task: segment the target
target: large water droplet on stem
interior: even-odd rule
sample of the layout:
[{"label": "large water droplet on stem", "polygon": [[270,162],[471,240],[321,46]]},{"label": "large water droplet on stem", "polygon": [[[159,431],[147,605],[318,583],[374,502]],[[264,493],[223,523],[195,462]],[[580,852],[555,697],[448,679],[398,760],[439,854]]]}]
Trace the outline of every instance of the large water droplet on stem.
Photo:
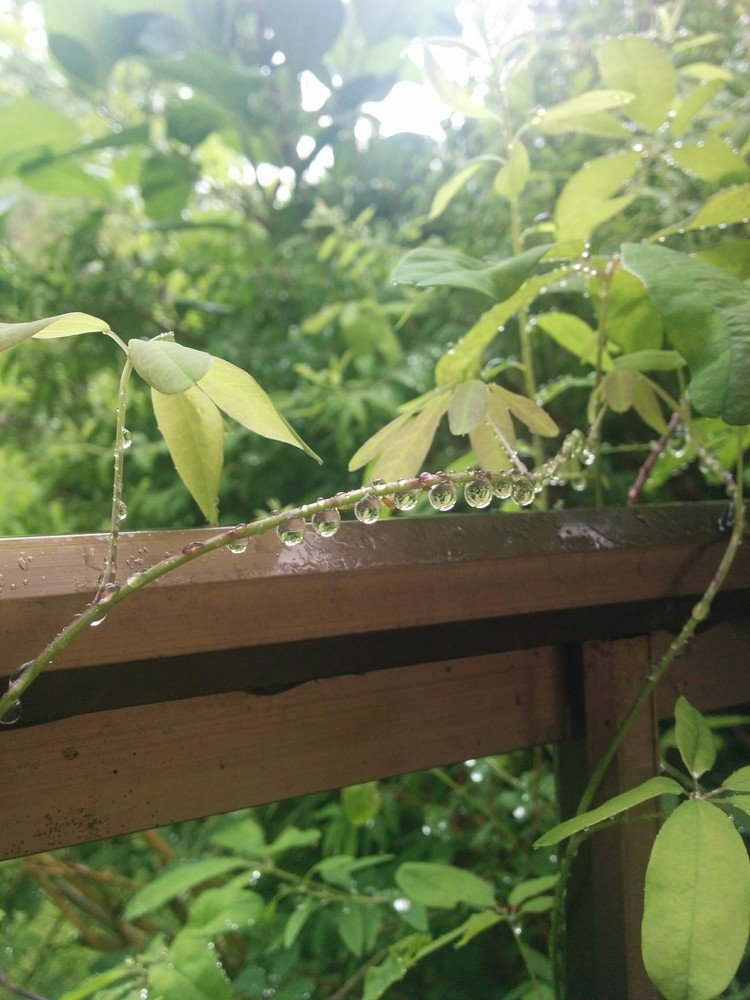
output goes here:
[{"label": "large water droplet on stem", "polygon": [[277,527],[277,534],[282,543],[288,547],[292,547],[299,544],[303,541],[305,532],[305,523],[303,518],[297,517],[288,519]]},{"label": "large water droplet on stem", "polygon": [[464,489],[464,498],[467,504],[473,508],[484,509],[490,505],[493,495],[493,491],[489,481],[483,478],[478,478],[469,482]]},{"label": "large water droplet on stem", "polygon": [[336,534],[341,524],[341,516],[338,509],[333,508],[316,512],[311,519],[311,523],[314,530],[319,536],[326,538],[331,537]]},{"label": "large water droplet on stem", "polygon": [[414,509],[418,503],[419,495],[419,491],[412,489],[398,489],[392,496],[392,502],[395,507],[402,511],[409,511]]},{"label": "large water droplet on stem", "polygon": [[378,519],[380,514],[381,506],[380,500],[376,497],[370,495],[366,495],[357,502],[354,509],[355,516],[361,522],[367,524],[374,524]]},{"label": "large water droplet on stem", "polygon": [[121,444],[122,450],[126,450],[130,448],[132,444],[132,434],[127,428],[123,428],[122,431]]},{"label": "large water droplet on stem", "polygon": [[248,538],[239,538],[232,541],[227,544],[226,547],[231,554],[242,554],[247,550],[248,544]]},{"label": "large water droplet on stem", "polygon": [[529,506],[533,502],[535,495],[533,485],[527,477],[523,476],[513,484],[512,491],[512,498],[515,503],[523,507]]},{"label": "large water droplet on stem", "polygon": [[443,512],[451,510],[455,505],[457,497],[457,492],[455,486],[449,481],[445,480],[437,483],[430,490],[428,497],[430,503],[434,509]]},{"label": "large water droplet on stem", "polygon": [[17,681],[33,666],[34,662],[32,659],[23,663],[13,671],[10,677],[10,684],[12,685]]},{"label": "large water droplet on stem", "polygon": [[126,519],[128,512],[127,506],[124,501],[118,500],[116,504],[116,515],[117,521],[121,523]]},{"label": "large water droplet on stem", "polygon": [[500,499],[504,500],[510,498],[513,487],[513,482],[510,476],[506,473],[501,473],[493,477],[492,482],[494,493]]},{"label": "large water droplet on stem", "polygon": [[11,703],[0,717],[0,724],[5,725],[11,725],[17,723],[21,717],[22,711],[21,701],[17,699]]}]

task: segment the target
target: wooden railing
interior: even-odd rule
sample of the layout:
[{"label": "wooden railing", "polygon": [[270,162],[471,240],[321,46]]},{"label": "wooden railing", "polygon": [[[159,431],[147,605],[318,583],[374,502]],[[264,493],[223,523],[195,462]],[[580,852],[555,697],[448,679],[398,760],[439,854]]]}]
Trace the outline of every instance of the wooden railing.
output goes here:
[{"label": "wooden railing", "polygon": [[[287,550],[271,535],[254,539],[241,556],[223,550],[195,561],[134,596],[58,658],[25,695],[21,724],[0,730],[0,857],[17,856],[321,790],[544,743],[559,743],[559,790],[562,811],[571,809],[590,765],[601,753],[656,658],[713,575],[727,537],[726,504],[711,503],[654,508],[407,519],[368,526],[348,522],[332,540],[309,535],[301,546]],[[644,822],[601,834],[583,857],[569,916],[571,979],[583,997],[654,997],[640,963],[638,941],[643,874],[654,829]],[[741,551],[705,631],[667,679],[613,764],[606,793],[621,790],[656,773],[658,722],[669,716],[680,691],[704,711],[749,703],[750,553]],[[104,535],[0,540],[0,673],[7,675],[35,654],[91,598],[105,548]],[[129,574],[204,534],[193,531],[124,534],[119,561]]]}]

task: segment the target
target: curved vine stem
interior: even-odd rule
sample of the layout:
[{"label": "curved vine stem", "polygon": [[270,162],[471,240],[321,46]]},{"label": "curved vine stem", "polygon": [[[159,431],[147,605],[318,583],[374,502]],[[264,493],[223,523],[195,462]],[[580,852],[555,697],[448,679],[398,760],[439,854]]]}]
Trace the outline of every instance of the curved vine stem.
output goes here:
[{"label": "curved vine stem", "polygon": [[[584,790],[576,810],[577,816],[588,809],[617,751],[622,744],[633,722],[647,702],[656,687],[693,636],[699,626],[708,616],[714,599],[725,581],[743,539],[745,524],[745,512],[743,494],[743,475],[742,428],[738,432],[738,450],[734,504],[734,523],[730,538],[718,567],[704,594],[694,606],[690,616],[661,659],[653,666],[643,687],[623,719],[608,747],[596,766]],[[564,909],[568,879],[579,848],[584,838],[582,834],[574,834],[568,841],[560,866],[560,877],[556,887],[550,941],[550,952],[554,973],[556,997],[560,1000],[565,1000],[565,986],[563,960]]]}]

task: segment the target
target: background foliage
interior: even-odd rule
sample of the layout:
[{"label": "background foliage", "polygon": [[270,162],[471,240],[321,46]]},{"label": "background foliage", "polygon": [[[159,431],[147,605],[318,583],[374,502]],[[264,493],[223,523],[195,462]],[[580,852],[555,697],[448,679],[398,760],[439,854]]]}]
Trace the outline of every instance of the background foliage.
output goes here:
[{"label": "background foliage", "polygon": [[[99,1],[76,13],[61,0],[4,3],[0,25],[0,299],[5,322],[79,309],[105,318],[124,340],[173,330],[180,342],[249,368],[324,460],[323,467],[235,426],[229,433],[220,500],[223,523],[247,520],[255,511],[332,493],[360,481],[346,470],[351,455],[408,400],[427,392],[451,363],[449,351],[487,308],[487,281],[494,300],[513,293],[507,274],[460,263],[458,279],[445,281],[446,248],[497,263],[541,243],[576,239],[594,266],[626,241],[676,232],[679,246],[744,281],[750,272],[739,216],[710,229],[684,225],[716,191],[748,182],[747,19],[736,4],[533,2],[521,12],[499,4],[436,0],[372,4],[369,0]],[[539,750],[317,796],[1,866],[3,965],[9,977],[52,997],[136,997],[144,987],[163,997],[376,997],[393,982],[389,996],[471,997],[548,997],[545,909],[553,870],[555,855],[529,847],[555,817],[548,754]],[[106,529],[117,373],[105,338],[44,343],[0,355],[0,531],[6,535]],[[540,285],[526,312],[535,350],[534,385],[529,385],[517,319],[469,359],[478,371],[546,406],[563,432],[587,425],[598,280],[578,268]],[[152,418],[146,387],[135,387],[128,419],[133,438],[125,476],[130,529],[200,525],[200,511],[178,481]],[[373,103],[423,75],[404,53],[415,35],[434,41],[417,52],[430,86],[445,101],[444,138],[379,134]],[[664,414],[643,402],[606,418],[602,486],[606,501],[621,501]],[[612,354],[662,348],[661,324],[632,276],[622,274],[611,305]],[[720,484],[678,447],[660,461],[648,487],[654,498],[711,496]],[[440,426],[430,452],[430,468],[465,467],[467,443]],[[616,41],[628,33],[630,62],[655,69],[645,91],[629,101],[580,95],[628,91],[633,79]],[[567,476],[557,502],[590,503],[585,468]],[[700,429],[728,465],[733,455],[721,422],[705,418]],[[440,869],[435,898],[429,870],[408,864],[452,865],[481,877],[480,885]],[[466,946],[437,949],[397,981],[431,940],[426,932]],[[504,908],[497,927],[484,922],[490,888]],[[660,387],[680,393],[679,371],[650,373]],[[520,452],[551,453],[523,427]],[[314,76],[324,102],[309,111]],[[479,58],[445,58],[478,46]]]}]

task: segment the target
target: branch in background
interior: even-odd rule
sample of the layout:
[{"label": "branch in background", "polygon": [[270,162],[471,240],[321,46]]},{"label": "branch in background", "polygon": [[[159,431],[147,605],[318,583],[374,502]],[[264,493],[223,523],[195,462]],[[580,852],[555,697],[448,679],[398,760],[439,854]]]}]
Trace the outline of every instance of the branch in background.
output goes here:
[{"label": "branch in background", "polygon": [[649,454],[641,467],[633,484],[628,493],[627,504],[632,506],[638,502],[643,489],[657,460],[663,452],[668,442],[673,435],[681,419],[681,413],[674,411],[665,431],[659,439],[652,446]]},{"label": "branch in background", "polygon": [[0,973],[0,987],[15,995],[32,1000],[50,1000],[40,994],[13,983],[9,979],[4,973]]}]

